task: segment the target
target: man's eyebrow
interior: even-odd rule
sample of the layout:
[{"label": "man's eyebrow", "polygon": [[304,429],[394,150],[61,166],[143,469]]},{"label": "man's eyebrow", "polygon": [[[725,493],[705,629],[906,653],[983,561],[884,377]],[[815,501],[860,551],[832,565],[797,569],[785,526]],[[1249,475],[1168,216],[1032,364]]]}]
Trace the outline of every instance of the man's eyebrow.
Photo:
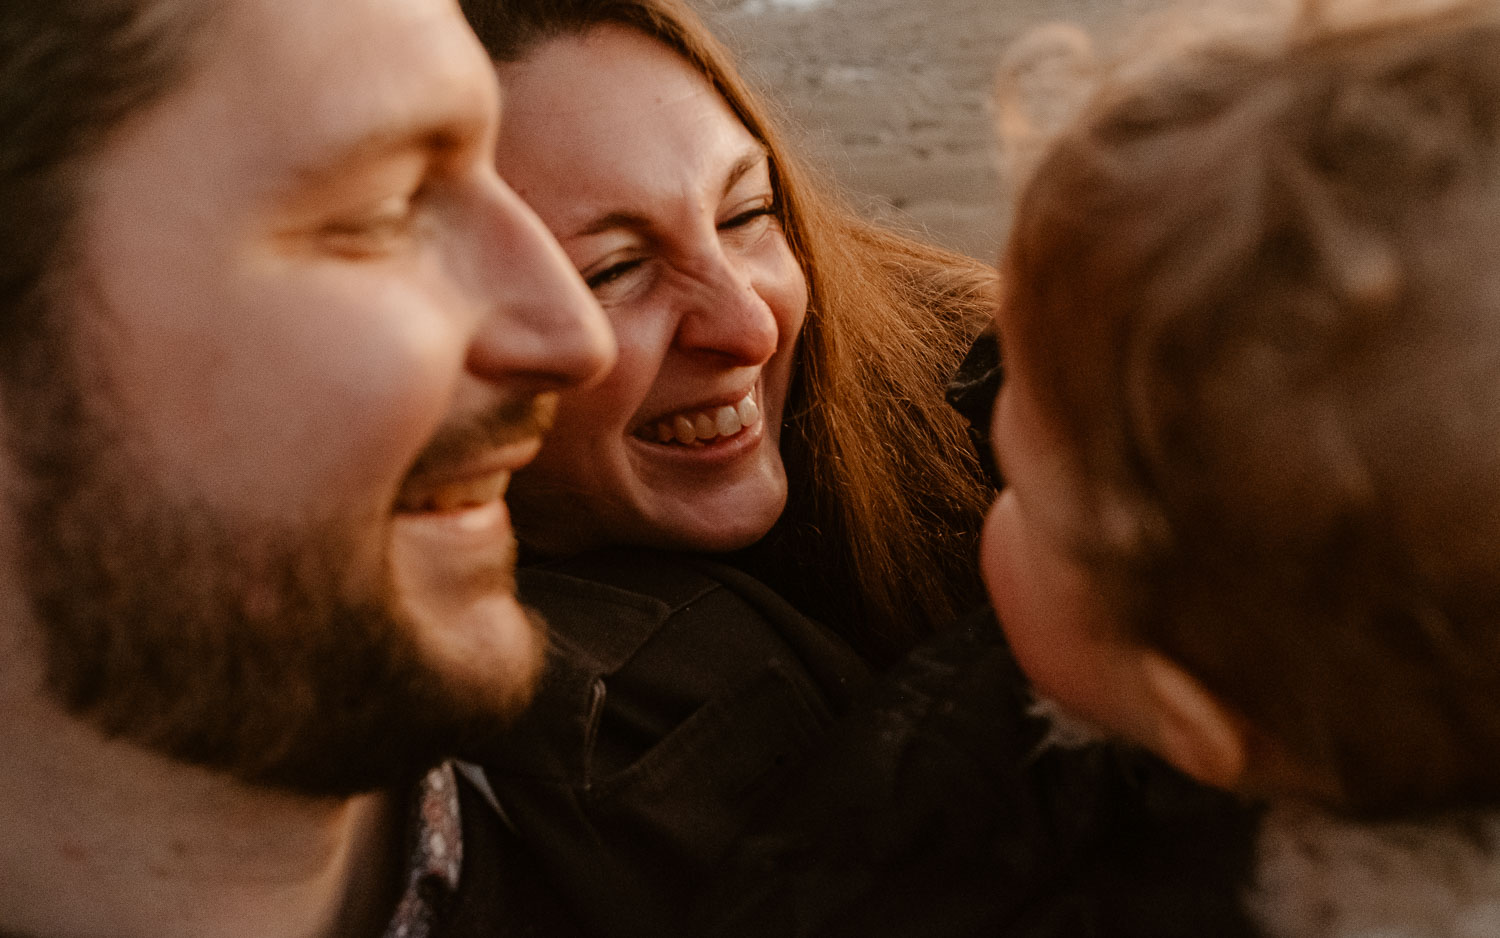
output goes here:
[{"label": "man's eyebrow", "polygon": [[419,126],[389,128],[372,132],[348,142],[321,150],[292,169],[293,189],[310,189],[335,180],[354,167],[375,162],[404,153],[419,153],[428,157],[435,157],[452,150],[462,143],[465,135],[456,123],[425,123]]},{"label": "man's eyebrow", "polygon": [[[623,211],[615,211],[603,215],[580,228],[568,237],[585,237],[616,229],[639,229],[650,225],[649,219],[638,213]],[[726,175],[721,197],[727,196],[745,175],[769,159],[769,152],[764,145],[758,144],[755,149],[739,158],[729,169]]]}]

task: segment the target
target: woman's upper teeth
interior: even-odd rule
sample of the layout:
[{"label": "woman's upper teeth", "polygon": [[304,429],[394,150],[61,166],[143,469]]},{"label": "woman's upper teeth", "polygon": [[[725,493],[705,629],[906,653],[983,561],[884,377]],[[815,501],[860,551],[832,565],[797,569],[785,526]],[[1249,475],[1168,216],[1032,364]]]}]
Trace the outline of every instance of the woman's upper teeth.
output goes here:
[{"label": "woman's upper teeth", "polygon": [[734,405],[725,405],[707,410],[682,412],[657,421],[654,426],[648,425],[637,431],[638,436],[661,443],[689,444],[735,434],[744,428],[753,425],[759,418],[759,409],[750,392]]}]

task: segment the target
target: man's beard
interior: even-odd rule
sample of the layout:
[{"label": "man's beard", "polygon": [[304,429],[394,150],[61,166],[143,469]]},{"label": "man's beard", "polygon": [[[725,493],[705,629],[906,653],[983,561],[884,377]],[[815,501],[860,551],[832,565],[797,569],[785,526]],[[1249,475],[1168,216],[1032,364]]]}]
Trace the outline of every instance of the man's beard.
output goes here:
[{"label": "man's beard", "polygon": [[314,795],[344,795],[405,782],[498,730],[529,698],[537,662],[517,662],[510,673],[463,680],[431,662],[398,602],[384,548],[377,569],[351,570],[361,554],[350,520],[306,521],[296,530],[237,531],[208,508],[173,496],[134,465],[106,393],[82,387],[76,368],[55,368],[17,398],[12,386],[9,450],[23,474],[11,508],[19,519],[22,575],[42,640],[48,688],[63,706],[110,737],[125,739],[184,762],[230,773],[244,781]]}]

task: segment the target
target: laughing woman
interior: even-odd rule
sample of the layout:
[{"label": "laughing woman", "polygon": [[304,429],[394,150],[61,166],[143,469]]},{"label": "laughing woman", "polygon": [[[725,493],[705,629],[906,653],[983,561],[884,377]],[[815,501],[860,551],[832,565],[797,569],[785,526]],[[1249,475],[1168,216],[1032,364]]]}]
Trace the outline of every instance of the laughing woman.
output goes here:
[{"label": "laughing woman", "polygon": [[943,385],[992,311],[996,275],[984,266],[873,226],[851,213],[796,161],[721,46],[679,0],[465,0],[466,11],[496,63],[504,94],[499,171],[548,225],[608,313],[620,346],[619,364],[601,385],[562,397],[553,429],[536,461],[513,480],[509,500],[528,561],[522,595],[553,625],[553,661],[536,706],[486,761],[501,801],[597,934],[678,934],[677,910],[785,776],[877,670],[984,600],[973,557],[990,491],[959,416],[944,403]]}]

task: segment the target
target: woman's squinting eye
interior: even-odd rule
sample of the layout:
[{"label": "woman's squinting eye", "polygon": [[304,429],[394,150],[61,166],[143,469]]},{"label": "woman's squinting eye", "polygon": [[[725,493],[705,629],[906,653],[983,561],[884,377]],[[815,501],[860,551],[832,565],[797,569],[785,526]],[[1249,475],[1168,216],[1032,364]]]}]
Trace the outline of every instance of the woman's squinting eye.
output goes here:
[{"label": "woman's squinting eye", "polygon": [[596,265],[582,272],[586,285],[592,290],[597,291],[617,282],[631,272],[639,268],[644,261],[643,257],[633,256],[606,263],[602,266]]},{"label": "woman's squinting eye", "polygon": [[[580,274],[597,299],[606,305],[623,300],[632,294],[636,288],[650,282],[652,254],[640,245],[615,249],[599,260],[579,268]],[[780,219],[780,207],[771,193],[767,192],[736,203],[715,225],[722,237],[734,239],[742,244],[751,244]]]},{"label": "woman's squinting eye", "polygon": [[725,219],[717,224],[721,231],[730,231],[747,228],[757,222],[769,219],[774,220],[779,214],[779,208],[769,193],[746,204],[739,206]]}]

